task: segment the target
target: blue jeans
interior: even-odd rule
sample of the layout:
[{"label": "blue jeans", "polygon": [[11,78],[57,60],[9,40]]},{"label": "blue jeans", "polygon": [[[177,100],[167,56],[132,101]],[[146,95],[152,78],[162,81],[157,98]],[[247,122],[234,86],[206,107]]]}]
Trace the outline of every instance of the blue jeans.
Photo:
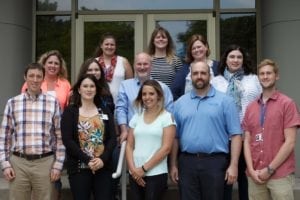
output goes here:
[{"label": "blue jeans", "polygon": [[106,169],[102,169],[98,170],[94,175],[90,169],[81,169],[80,172],[74,174],[70,174],[69,177],[69,181],[71,190],[73,197],[74,200],[90,200],[92,194],[94,198],[94,200],[111,200],[112,198],[112,172]]},{"label": "blue jeans", "polygon": [[224,183],[225,172],[228,165],[228,159],[226,154],[220,154],[211,156],[207,156],[199,157],[195,155],[189,155],[182,152],[179,156],[179,184],[180,200],[219,200],[223,199]]}]

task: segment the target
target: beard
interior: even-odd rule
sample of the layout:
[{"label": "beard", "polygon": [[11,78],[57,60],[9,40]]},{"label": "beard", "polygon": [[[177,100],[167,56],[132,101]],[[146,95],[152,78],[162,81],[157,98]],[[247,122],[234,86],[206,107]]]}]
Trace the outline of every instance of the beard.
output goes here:
[{"label": "beard", "polygon": [[192,81],[192,84],[195,89],[199,89],[201,90],[206,89],[209,85],[209,81],[208,81],[201,79],[197,79],[199,80]]}]

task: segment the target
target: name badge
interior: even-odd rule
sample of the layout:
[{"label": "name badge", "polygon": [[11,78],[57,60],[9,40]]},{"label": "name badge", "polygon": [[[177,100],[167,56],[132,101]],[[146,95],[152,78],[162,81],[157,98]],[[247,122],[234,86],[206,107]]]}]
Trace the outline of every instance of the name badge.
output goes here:
[{"label": "name badge", "polygon": [[108,115],[106,114],[100,114],[100,118],[103,120],[108,120]]},{"label": "name badge", "polygon": [[263,137],[262,133],[259,133],[255,135],[255,141],[258,142],[262,142],[263,141]]}]

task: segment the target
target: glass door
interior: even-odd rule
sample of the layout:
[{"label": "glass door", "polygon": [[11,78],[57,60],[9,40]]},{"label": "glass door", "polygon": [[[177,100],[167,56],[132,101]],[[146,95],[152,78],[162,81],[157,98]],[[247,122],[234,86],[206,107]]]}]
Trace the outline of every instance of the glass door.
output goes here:
[{"label": "glass door", "polygon": [[85,16],[79,16],[76,22],[76,31],[75,64],[73,77],[76,78],[80,67],[84,60],[88,58],[93,56],[95,50],[99,43],[101,36],[105,33],[109,33],[113,34],[116,38],[117,42],[117,54],[126,57],[132,65],[135,53],[143,50],[143,22],[142,24],[143,19],[142,15],[96,15],[94,16],[89,15]]},{"label": "glass door", "polygon": [[149,14],[147,18],[148,23],[147,32],[148,42],[151,36],[152,32],[156,26],[161,26],[165,28],[169,31],[172,38],[176,47],[176,52],[179,57],[184,58],[186,49],[186,42],[189,37],[194,34],[199,34],[204,35],[207,39],[210,47],[211,53],[210,58],[215,59],[216,57],[216,53],[215,30],[215,19],[212,15],[212,13],[204,14],[191,13],[187,14]]},{"label": "glass door", "polygon": [[117,40],[117,53],[122,56],[126,57],[133,66],[134,54],[147,49],[148,44],[152,32],[157,25],[162,26],[170,32],[176,47],[176,52],[179,57],[184,58],[186,41],[191,35],[196,33],[201,34],[207,37],[210,46],[211,54],[210,58],[215,59],[216,55],[215,28],[215,18],[213,18],[211,13],[203,14],[190,13],[186,14],[147,14],[103,15],[80,15],[76,21],[75,54],[75,66],[73,66],[72,74],[73,82],[77,75],[80,67],[85,59],[92,56],[98,44],[102,34],[108,32],[113,34]]}]

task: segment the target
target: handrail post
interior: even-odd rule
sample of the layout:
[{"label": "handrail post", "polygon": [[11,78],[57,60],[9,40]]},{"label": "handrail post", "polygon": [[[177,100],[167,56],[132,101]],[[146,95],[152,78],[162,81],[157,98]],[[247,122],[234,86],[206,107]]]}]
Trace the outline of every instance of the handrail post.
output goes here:
[{"label": "handrail post", "polygon": [[121,175],[121,186],[122,196],[122,200],[126,200],[127,188],[127,178],[126,176],[127,174],[126,159],[124,159],[125,155],[125,150],[127,141],[126,140],[122,142],[121,147],[116,171],[112,174],[112,178],[114,178],[115,179],[120,177]]}]

